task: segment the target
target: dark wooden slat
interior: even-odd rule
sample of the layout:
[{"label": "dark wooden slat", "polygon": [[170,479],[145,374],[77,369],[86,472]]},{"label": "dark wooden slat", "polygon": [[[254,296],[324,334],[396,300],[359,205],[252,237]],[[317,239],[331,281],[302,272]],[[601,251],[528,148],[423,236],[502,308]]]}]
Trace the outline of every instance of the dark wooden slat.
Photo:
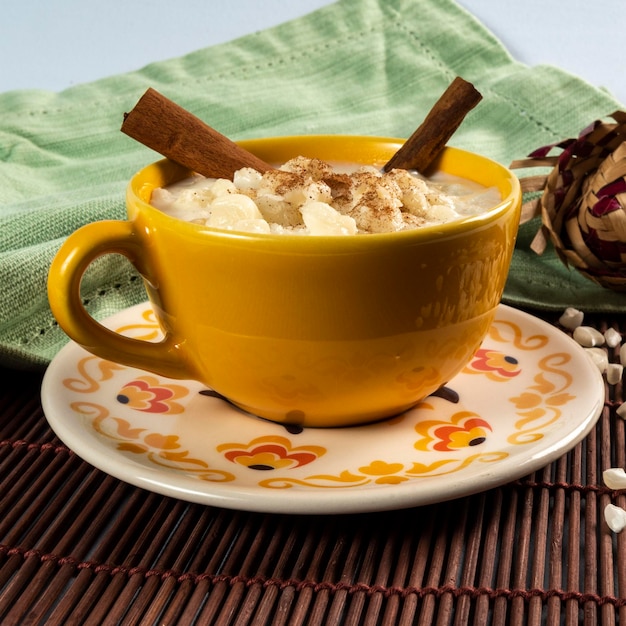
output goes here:
[{"label": "dark wooden slat", "polygon": [[[567,495],[562,487],[558,487],[554,490],[552,510],[548,513],[550,528],[549,547],[548,570],[548,588],[565,588],[565,583],[563,579],[564,549],[564,534],[566,526],[566,515]],[[561,603],[558,597],[554,596],[547,599],[546,626],[558,626],[561,621]],[[570,455],[566,455],[555,463],[555,481],[557,485],[565,484],[567,479],[567,468],[570,461]]]},{"label": "dark wooden slat", "polygon": [[[447,538],[447,552],[445,560],[444,574],[438,585],[453,587],[460,584],[459,573],[466,546],[466,537],[470,502],[476,500],[467,498],[460,501],[447,504],[447,513],[446,517],[455,518],[454,528],[450,528]],[[452,623],[454,612],[454,594],[450,591],[442,594],[436,603],[436,625],[441,626],[446,626]]]},{"label": "dark wooden slat", "polygon": [[[489,515],[484,524],[484,540],[482,557],[480,561],[480,569],[478,581],[478,587],[482,589],[496,588],[496,575],[497,569],[495,556],[499,550],[500,526],[502,517],[503,497],[503,489],[496,489],[485,496],[487,501],[484,507],[488,511]],[[483,593],[477,597],[475,605],[473,623],[477,626],[487,623],[492,605],[492,601],[488,594]]]},{"label": "dark wooden slat", "polygon": [[[591,596],[596,595],[598,583],[598,569],[599,565],[597,543],[598,511],[597,493],[589,492],[586,497],[584,513],[584,546],[583,555],[585,568],[583,568],[584,578],[582,592]],[[585,480],[587,484],[598,484],[597,460],[598,450],[597,442],[599,429],[595,428],[587,438],[586,459],[586,475]],[[598,605],[592,600],[588,600],[583,605],[584,626],[590,626],[598,622]]]},{"label": "dark wooden slat", "polygon": [[[580,490],[572,490],[569,496],[568,532],[567,551],[567,580],[565,589],[570,592],[578,591],[581,577],[581,547],[580,543],[581,531],[581,524],[583,517],[581,503],[582,499]],[[570,476],[570,484],[581,484],[583,477],[584,444],[575,447],[570,456],[569,472]],[[573,626],[579,623],[580,606],[575,599],[566,600],[565,609],[565,616],[566,624]]]}]

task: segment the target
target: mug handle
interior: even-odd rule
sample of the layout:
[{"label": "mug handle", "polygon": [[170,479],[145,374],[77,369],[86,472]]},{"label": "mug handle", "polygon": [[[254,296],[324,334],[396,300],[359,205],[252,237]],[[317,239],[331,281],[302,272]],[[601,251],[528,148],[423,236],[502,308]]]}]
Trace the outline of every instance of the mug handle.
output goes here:
[{"label": "mug handle", "polygon": [[175,338],[168,333],[161,342],[151,342],[127,337],[106,328],[88,314],[81,301],[80,285],[83,274],[91,263],[99,257],[111,253],[119,253],[127,257],[136,268],[143,252],[129,221],[105,220],[85,225],[70,235],[62,245],[51,263],[48,278],[48,298],[52,312],[60,326],[69,337],[88,351],[103,359],[154,372],[172,378],[188,378],[192,377]]}]

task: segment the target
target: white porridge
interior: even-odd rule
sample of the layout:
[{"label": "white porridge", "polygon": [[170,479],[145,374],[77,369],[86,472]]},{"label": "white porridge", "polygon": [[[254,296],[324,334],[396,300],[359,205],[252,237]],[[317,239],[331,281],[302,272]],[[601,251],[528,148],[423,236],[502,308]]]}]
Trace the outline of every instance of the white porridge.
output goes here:
[{"label": "white porridge", "polygon": [[400,169],[385,173],[371,166],[332,165],[320,160],[297,156],[280,167],[262,174],[250,168],[239,169],[232,180],[206,178],[196,174],[172,185],[153,190],[151,204],[176,218],[211,227],[245,232],[314,235],[349,235],[394,232],[447,222],[483,212],[495,206],[501,198],[497,188],[487,188],[467,180],[441,174],[427,180],[415,173]]}]

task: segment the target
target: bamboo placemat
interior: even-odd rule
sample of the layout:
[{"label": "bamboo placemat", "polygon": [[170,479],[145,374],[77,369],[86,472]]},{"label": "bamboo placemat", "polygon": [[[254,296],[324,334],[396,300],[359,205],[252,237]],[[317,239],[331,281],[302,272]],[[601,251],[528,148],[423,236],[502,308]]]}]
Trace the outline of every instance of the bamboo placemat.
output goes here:
[{"label": "bamboo placemat", "polygon": [[[298,516],[238,512],[182,502],[129,486],[87,465],[55,438],[44,419],[39,398],[40,375],[5,370],[0,372],[0,624],[380,624],[457,625],[626,624],[626,534],[614,534],[606,527],[602,511],[609,502],[626,507],[626,496],[602,486],[602,469],[626,466],[625,422],[614,414],[622,399],[622,385],[610,387],[599,423],[580,444],[545,469],[503,487],[450,502],[391,512],[340,516]],[[624,333],[625,317],[611,324]],[[598,318],[593,324],[604,330],[608,323]]]}]

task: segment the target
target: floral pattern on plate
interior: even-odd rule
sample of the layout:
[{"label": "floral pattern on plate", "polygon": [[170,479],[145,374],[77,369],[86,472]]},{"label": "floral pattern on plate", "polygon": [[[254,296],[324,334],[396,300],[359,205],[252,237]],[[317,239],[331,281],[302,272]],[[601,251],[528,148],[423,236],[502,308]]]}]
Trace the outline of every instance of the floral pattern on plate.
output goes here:
[{"label": "floral pattern on plate", "polygon": [[[552,461],[580,440],[595,423],[604,402],[604,386],[601,376],[580,347],[561,331],[527,314],[501,305],[488,335],[470,363],[449,384],[404,414],[375,424],[339,429],[300,428],[276,424],[245,413],[214,391],[195,381],[176,381],[93,357],[72,342],[57,355],[47,372],[41,394],[45,412],[54,430],[67,445],[93,465],[127,482],[174,497],[232,508],[276,512],[329,513],[387,509],[423,504],[469,494],[517,478]],[[111,328],[139,339],[157,340],[161,334],[149,304],[129,308],[106,322]]]}]

